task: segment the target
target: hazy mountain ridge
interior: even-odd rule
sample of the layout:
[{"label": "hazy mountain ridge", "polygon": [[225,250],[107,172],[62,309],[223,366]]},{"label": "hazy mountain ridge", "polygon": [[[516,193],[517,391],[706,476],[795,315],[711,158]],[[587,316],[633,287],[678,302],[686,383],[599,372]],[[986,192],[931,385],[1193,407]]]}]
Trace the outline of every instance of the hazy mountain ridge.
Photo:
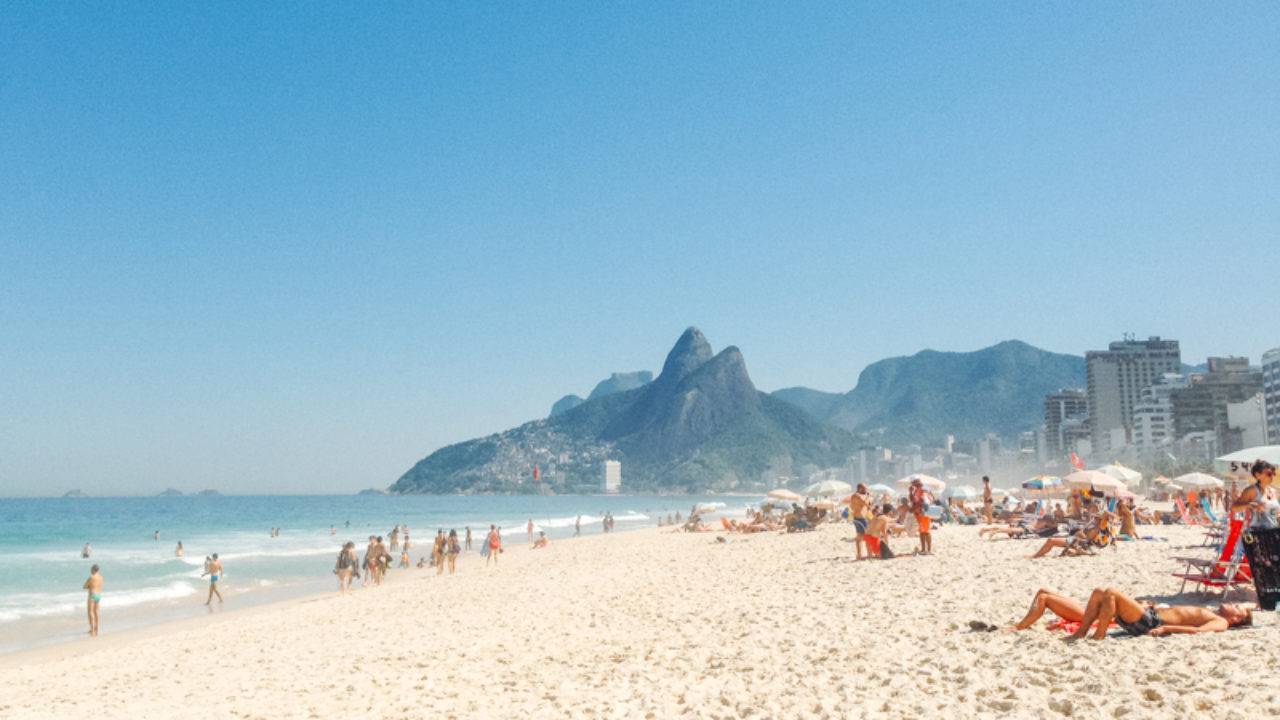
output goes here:
[{"label": "hazy mountain ridge", "polygon": [[1086,377],[1084,357],[1047,352],[1020,341],[1007,341],[974,352],[942,352],[927,349],[911,356],[890,358],[873,363],[863,370],[854,389],[842,395],[797,387],[777,391],[774,395],[822,420],[865,436],[868,442],[938,444],[947,433],[971,440],[992,431],[1005,436],[1041,427],[1044,396],[1064,387],[1085,387]]},{"label": "hazy mountain ridge", "polygon": [[544,475],[544,481],[564,487],[597,483],[605,458],[622,461],[624,487],[630,490],[675,491],[729,490],[753,483],[770,483],[773,477],[803,465],[825,466],[842,463],[855,446],[852,434],[826,426],[801,411],[757,390],[751,381],[741,351],[731,346],[715,355],[700,331],[689,327],[671,350],[658,377],[640,386],[600,396],[547,419],[533,421],[501,433],[445,447],[418,462],[390,488],[396,493],[510,492],[528,488],[532,482],[532,468],[536,463],[547,473],[554,465],[556,476]]},{"label": "hazy mountain ridge", "polygon": [[549,417],[553,417],[573,409],[587,401],[592,400],[644,386],[652,381],[654,375],[649,371],[634,371],[636,372],[614,373],[608,378],[599,382],[593,389],[586,399],[574,394],[567,395],[561,398],[552,405]]}]

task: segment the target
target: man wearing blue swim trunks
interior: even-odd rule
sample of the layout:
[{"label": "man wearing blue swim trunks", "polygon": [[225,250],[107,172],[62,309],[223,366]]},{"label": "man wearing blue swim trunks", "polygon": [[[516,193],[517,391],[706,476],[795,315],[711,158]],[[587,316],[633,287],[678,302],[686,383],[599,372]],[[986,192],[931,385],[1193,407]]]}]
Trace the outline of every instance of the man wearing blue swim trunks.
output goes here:
[{"label": "man wearing blue swim trunks", "polygon": [[850,498],[850,517],[852,518],[856,533],[855,541],[856,553],[856,560],[862,560],[864,547],[866,547],[865,535],[870,521],[872,519],[871,500],[868,489],[865,484],[859,483],[854,494]]},{"label": "man wearing blue swim trunks", "polygon": [[95,564],[91,568],[91,574],[82,587],[88,591],[87,606],[88,621],[90,627],[89,634],[97,637],[99,630],[99,609],[104,581],[99,566]]},{"label": "man wearing blue swim trunks", "polygon": [[214,595],[216,594],[221,604],[223,599],[218,588],[218,583],[223,572],[223,568],[217,553],[213,553],[206,570],[202,575],[208,574],[210,578],[209,594],[205,606],[210,605]]}]

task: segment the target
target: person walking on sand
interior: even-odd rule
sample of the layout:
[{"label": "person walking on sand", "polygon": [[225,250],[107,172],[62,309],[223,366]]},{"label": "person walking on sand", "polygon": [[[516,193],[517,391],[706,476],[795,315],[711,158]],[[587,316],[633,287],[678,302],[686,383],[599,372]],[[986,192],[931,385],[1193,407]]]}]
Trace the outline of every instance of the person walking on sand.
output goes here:
[{"label": "person walking on sand", "polygon": [[983,516],[985,524],[992,524],[993,520],[993,508],[994,504],[993,497],[993,493],[990,484],[990,478],[984,475],[982,479],[983,485]]},{"label": "person walking on sand", "polygon": [[575,521],[574,530],[574,537],[579,536],[581,532],[582,516],[581,514],[578,514]]},{"label": "person walking on sand", "polygon": [[439,529],[433,544],[432,556],[433,562],[437,570],[437,575],[442,575],[444,571],[448,546],[448,541],[447,537],[444,533],[443,529]]},{"label": "person walking on sand", "polygon": [[91,565],[89,578],[85,582],[83,587],[87,592],[87,612],[89,627],[89,635],[95,637],[99,635],[99,609],[104,583],[98,564]]},{"label": "person walking on sand", "polygon": [[459,543],[456,529],[451,529],[448,536],[447,545],[447,551],[449,570],[450,575],[455,574],[457,560],[462,550]]},{"label": "person walking on sand", "polygon": [[486,567],[491,560],[496,565],[498,560],[498,555],[501,551],[501,538],[496,525],[492,525],[486,540],[486,545],[488,552],[486,559]]},{"label": "person walking on sand", "polygon": [[869,491],[865,484],[859,483],[850,498],[850,513],[855,529],[856,560],[863,560],[866,543],[866,531],[873,516]]},{"label": "person walking on sand", "polygon": [[208,575],[210,579],[209,592],[205,606],[210,605],[213,597],[217,594],[220,604],[223,602],[223,597],[217,587],[223,573],[223,567],[217,553],[211,555],[205,574],[204,572],[201,576]]},{"label": "person walking on sand", "polygon": [[359,577],[358,568],[359,562],[354,543],[348,540],[341,549],[336,561],[335,572],[338,577],[340,594],[344,594],[350,591],[352,576]]},{"label": "person walking on sand", "polygon": [[472,536],[472,532],[470,527],[466,525],[465,530],[465,549],[469,551],[473,549]]}]

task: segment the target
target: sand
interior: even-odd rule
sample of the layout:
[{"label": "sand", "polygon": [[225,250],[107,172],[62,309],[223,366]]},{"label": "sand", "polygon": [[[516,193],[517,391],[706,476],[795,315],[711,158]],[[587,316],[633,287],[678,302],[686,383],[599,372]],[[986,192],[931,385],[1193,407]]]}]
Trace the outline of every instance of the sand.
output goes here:
[{"label": "sand", "polygon": [[1259,628],[1214,634],[1069,643],[1041,626],[1020,634],[970,632],[972,619],[1007,624],[1020,617],[1036,588],[1044,586],[1083,596],[1094,586],[1110,585],[1132,594],[1169,597],[1178,590],[1172,554],[1207,555],[1194,528],[1147,528],[1170,542],[1129,542],[1095,557],[1026,560],[1036,541],[979,541],[974,528],[946,527],[935,533],[936,556],[853,563],[849,526],[829,526],[800,535],[717,536],[652,529],[555,542],[544,551],[513,544],[495,569],[473,554],[462,558],[459,575],[440,578],[429,570],[396,571],[401,581],[386,587],[288,602],[111,637],[110,616],[104,617],[102,638],[1,658],[0,717],[7,718],[792,718],[1083,718],[1260,717],[1280,714],[1280,692],[1272,682],[1280,668],[1280,630],[1271,613],[1260,613]]}]

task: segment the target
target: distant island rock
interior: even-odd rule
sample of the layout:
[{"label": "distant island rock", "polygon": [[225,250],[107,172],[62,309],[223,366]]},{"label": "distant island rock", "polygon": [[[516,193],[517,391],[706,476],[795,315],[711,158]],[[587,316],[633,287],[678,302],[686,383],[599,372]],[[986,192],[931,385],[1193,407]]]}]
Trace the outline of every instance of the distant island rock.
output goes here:
[{"label": "distant island rock", "polygon": [[205,489],[196,493],[197,496],[219,496],[222,494],[218,491],[213,489]]},{"label": "distant island rock", "polygon": [[176,489],[172,488],[168,488],[157,495],[163,497],[172,496],[183,496],[184,493]]},{"label": "distant island rock", "polygon": [[64,493],[62,497],[67,498],[80,498],[89,497],[81,489],[77,488],[68,491]]},{"label": "distant island rock", "polygon": [[550,417],[554,417],[574,409],[585,402],[632,390],[648,384],[654,379],[651,371],[637,371],[635,372],[613,373],[610,377],[598,383],[585,400],[581,397],[575,394],[566,395],[556,402],[551,409]]},{"label": "distant island rock", "polygon": [[389,494],[386,490],[375,488],[368,488],[358,492],[357,496],[384,496]]}]

